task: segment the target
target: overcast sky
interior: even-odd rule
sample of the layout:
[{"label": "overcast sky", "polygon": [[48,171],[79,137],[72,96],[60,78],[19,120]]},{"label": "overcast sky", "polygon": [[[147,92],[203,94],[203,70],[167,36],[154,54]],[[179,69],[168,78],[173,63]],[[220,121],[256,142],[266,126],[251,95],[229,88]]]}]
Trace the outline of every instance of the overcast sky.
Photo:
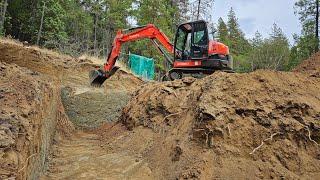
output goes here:
[{"label": "overcast sky", "polygon": [[213,17],[215,24],[220,16],[227,22],[227,14],[231,7],[233,7],[239,20],[240,27],[244,32],[248,38],[252,38],[257,30],[266,38],[270,34],[273,23],[277,23],[282,29],[290,40],[292,43],[292,34],[296,33],[299,34],[301,29],[298,18],[294,13],[294,4],[297,0],[215,0],[215,3],[213,11]]}]

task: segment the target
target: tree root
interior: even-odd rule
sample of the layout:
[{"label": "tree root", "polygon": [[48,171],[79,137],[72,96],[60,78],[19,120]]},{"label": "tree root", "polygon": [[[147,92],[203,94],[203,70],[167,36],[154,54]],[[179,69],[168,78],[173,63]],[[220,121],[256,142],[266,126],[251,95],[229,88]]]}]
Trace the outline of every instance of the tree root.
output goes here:
[{"label": "tree root", "polygon": [[306,130],[307,128],[308,133],[308,137],[310,141],[314,143],[318,146],[320,145],[316,142],[316,141],[311,138],[311,132],[308,126],[305,126]]},{"label": "tree root", "polygon": [[265,142],[270,140],[271,142],[273,139],[273,137],[281,133],[278,132],[273,134],[270,136],[270,137],[262,141],[260,145],[254,149],[251,153],[248,153],[251,155],[255,153],[255,151],[259,150],[265,143]]},{"label": "tree root", "polygon": [[230,124],[227,124],[227,127],[229,136],[231,136],[231,131]]},{"label": "tree root", "polygon": [[169,93],[174,94],[175,97],[178,97],[175,91],[172,89],[168,87],[165,86],[161,88],[164,88],[162,89],[168,92]]},{"label": "tree root", "polygon": [[18,169],[18,174],[20,172],[27,167],[29,159],[38,154],[39,153],[35,153],[31,155],[26,159],[26,160],[24,164],[25,164],[19,171]]},{"label": "tree root", "polygon": [[166,116],[166,118],[165,116],[163,120],[164,122],[167,118],[181,114],[183,112],[179,112],[177,113],[171,114]]}]

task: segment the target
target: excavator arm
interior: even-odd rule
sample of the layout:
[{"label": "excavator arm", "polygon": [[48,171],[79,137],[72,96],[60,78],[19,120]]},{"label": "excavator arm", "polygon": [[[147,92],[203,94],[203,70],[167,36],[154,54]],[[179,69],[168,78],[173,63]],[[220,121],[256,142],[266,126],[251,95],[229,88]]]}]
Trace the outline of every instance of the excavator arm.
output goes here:
[{"label": "excavator arm", "polygon": [[[172,62],[161,47],[159,46],[158,41],[168,52],[173,54],[174,50],[173,46],[170,42],[169,38],[156,27],[152,24],[148,24],[148,25],[130,29],[126,30],[119,30],[116,35],[113,42],[112,49],[110,52],[106,63],[104,64],[103,69],[95,70],[91,71],[89,75],[91,84],[93,86],[101,86],[105,80],[112,76],[119,68],[119,67],[114,66],[120,54],[121,47],[124,43],[144,39],[150,39],[162,54],[166,57],[167,61],[169,61],[172,65]],[[123,33],[126,31],[131,31],[128,33]]]}]

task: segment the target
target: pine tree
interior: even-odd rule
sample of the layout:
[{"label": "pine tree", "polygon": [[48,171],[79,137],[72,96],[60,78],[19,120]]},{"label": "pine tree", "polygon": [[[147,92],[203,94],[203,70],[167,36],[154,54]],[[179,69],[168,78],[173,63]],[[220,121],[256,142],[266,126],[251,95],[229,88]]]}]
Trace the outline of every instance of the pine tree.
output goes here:
[{"label": "pine tree", "polygon": [[263,43],[263,38],[260,32],[258,31],[256,31],[255,34],[254,38],[251,40],[251,43],[254,49],[255,48],[261,46]]},{"label": "pine tree", "polygon": [[256,33],[254,38],[251,40],[252,48],[251,52],[249,53],[248,60],[250,61],[251,71],[259,69],[285,70],[287,69],[288,63],[290,56],[290,51],[288,39],[286,37],[281,28],[274,24],[272,28],[272,31],[269,38],[263,39],[259,32]]},{"label": "pine tree", "polygon": [[227,24],[228,32],[228,40],[226,44],[229,46],[231,54],[234,58],[234,68],[239,72],[244,72],[249,71],[249,66],[250,68],[249,62],[247,58],[249,51],[250,53],[251,47],[248,40],[246,39],[244,34],[240,28],[240,26],[238,22],[238,18],[237,18],[233,8],[231,8],[228,15],[228,20]]},{"label": "pine tree", "polygon": [[214,0],[196,0],[195,2],[194,0],[192,4],[190,4],[191,19],[192,20],[205,20],[209,22],[212,20],[211,14],[210,10],[211,10],[214,4]]},{"label": "pine tree", "polygon": [[308,52],[307,56],[309,56],[313,53],[318,51],[319,49],[319,0],[298,0],[295,4],[296,10],[295,14],[299,15],[299,19],[302,25],[302,33],[301,38],[307,37],[309,40],[307,43],[314,47],[305,51],[309,51]]},{"label": "pine tree", "polygon": [[270,35],[269,42],[270,40],[271,46],[271,52],[270,59],[272,65],[273,63],[273,67],[272,68],[276,70],[285,70],[289,60],[290,54],[289,40],[287,38],[280,27],[279,28],[277,24],[274,24],[272,28],[272,32]]},{"label": "pine tree", "polygon": [[237,18],[233,8],[231,8],[228,15],[228,20],[227,24],[228,30],[228,38],[230,41],[228,45],[231,49],[231,52],[236,55],[244,54],[248,52],[250,50],[250,46],[248,41],[247,41],[243,32],[241,31],[240,26],[238,22],[238,18]]},{"label": "pine tree", "polygon": [[228,29],[226,24],[222,18],[221,17],[218,19],[217,34],[220,42],[221,42],[225,44],[230,44],[228,37]]}]

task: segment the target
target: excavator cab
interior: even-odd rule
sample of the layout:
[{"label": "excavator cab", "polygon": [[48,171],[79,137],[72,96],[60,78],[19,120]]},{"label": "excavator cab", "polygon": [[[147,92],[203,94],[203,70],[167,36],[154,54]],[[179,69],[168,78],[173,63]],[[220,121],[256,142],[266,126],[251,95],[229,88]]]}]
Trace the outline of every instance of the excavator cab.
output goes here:
[{"label": "excavator cab", "polygon": [[177,30],[174,47],[174,58],[173,67],[167,74],[165,78],[171,80],[180,79],[186,76],[199,77],[203,77],[209,74],[211,74],[218,70],[228,72],[228,71],[232,72],[232,59],[229,53],[229,48],[225,45],[219,42],[209,39],[208,27],[206,22],[202,20],[199,21],[189,22],[180,25]]},{"label": "excavator cab", "polygon": [[205,21],[195,21],[197,22],[193,22],[182,24],[178,27],[176,35],[175,43],[174,48],[175,46],[175,54],[174,56],[176,61],[185,61],[199,59],[207,58],[208,56],[208,49],[209,39],[207,25]]}]

